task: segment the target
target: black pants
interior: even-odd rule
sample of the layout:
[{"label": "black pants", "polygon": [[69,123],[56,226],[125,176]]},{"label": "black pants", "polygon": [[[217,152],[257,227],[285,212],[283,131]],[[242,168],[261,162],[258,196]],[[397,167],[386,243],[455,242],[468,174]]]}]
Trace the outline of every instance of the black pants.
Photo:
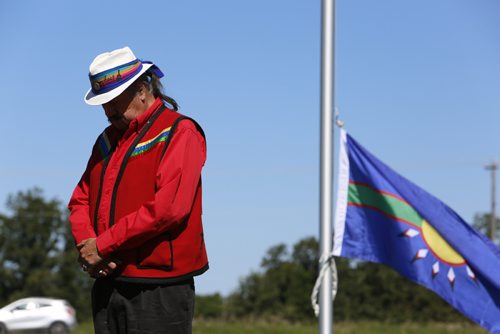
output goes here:
[{"label": "black pants", "polygon": [[190,334],[192,330],[192,321],[194,309],[194,283],[193,279],[173,284],[165,285],[132,283],[115,281],[110,279],[97,279],[92,289],[92,305],[95,334]]}]

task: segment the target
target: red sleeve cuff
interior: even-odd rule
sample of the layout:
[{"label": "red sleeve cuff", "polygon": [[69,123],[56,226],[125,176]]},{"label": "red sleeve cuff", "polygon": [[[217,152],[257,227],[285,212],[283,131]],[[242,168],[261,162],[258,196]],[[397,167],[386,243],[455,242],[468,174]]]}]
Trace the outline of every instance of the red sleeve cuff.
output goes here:
[{"label": "red sleeve cuff", "polygon": [[115,243],[110,232],[110,230],[107,230],[107,231],[97,237],[96,241],[96,245],[99,253],[101,257],[106,258],[110,256],[115,250],[113,246]]}]

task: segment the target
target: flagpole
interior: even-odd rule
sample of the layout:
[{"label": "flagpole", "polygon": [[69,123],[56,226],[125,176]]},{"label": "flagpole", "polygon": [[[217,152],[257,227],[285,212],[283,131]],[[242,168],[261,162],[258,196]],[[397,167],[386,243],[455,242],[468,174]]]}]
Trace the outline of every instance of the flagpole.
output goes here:
[{"label": "flagpole", "polygon": [[[320,255],[323,260],[327,259],[332,249],[333,185],[333,118],[334,96],[334,30],[335,0],[322,0],[322,23],[321,46],[321,120],[320,171]],[[329,267],[323,277],[319,294],[319,305],[320,309],[319,318],[319,334],[331,334],[333,329],[332,277],[331,276],[331,270]]]}]

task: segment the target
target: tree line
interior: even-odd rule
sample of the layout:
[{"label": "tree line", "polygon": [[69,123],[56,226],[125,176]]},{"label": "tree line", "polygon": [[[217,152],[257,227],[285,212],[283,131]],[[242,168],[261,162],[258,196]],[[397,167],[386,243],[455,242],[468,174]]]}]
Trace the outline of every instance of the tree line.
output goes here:
[{"label": "tree line", "polygon": [[[35,188],[9,196],[6,203],[8,213],[0,213],[0,307],[21,297],[42,296],[66,299],[76,308],[79,320],[91,317],[90,290],[93,282],[76,263],[77,256],[67,217],[67,211],[57,199],[45,199],[42,189]],[[310,322],[315,321],[310,301],[310,297],[318,272],[318,258],[319,246],[316,237],[306,237],[289,247],[285,243],[270,247],[264,256],[258,269],[241,278],[236,289],[228,295],[214,294],[197,296],[195,314],[197,318],[228,320],[251,319],[260,318],[292,322]],[[397,322],[415,321],[419,322],[430,321],[447,322],[468,321],[464,317],[432,292],[405,279],[392,270],[382,265],[350,260],[342,258],[336,258],[339,281],[337,294],[334,304],[334,321],[350,321],[367,320]],[[477,215],[475,221],[480,229],[486,229],[487,215]]]},{"label": "tree line", "polygon": [[76,263],[77,257],[67,218],[67,212],[58,200],[45,198],[41,189],[35,188],[8,196],[6,204],[8,213],[0,213],[0,302],[1,306],[20,298],[33,296],[61,298],[69,301],[77,311],[78,319],[86,319],[91,315],[90,304],[90,289],[92,282]]},{"label": "tree line", "polygon": [[[271,247],[263,257],[259,269],[242,278],[236,290],[226,296],[215,294],[197,297],[196,315],[203,318],[215,318],[229,320],[247,318],[281,319],[292,322],[301,322],[316,321],[311,305],[310,296],[318,273],[319,253],[319,244],[315,237],[309,237],[298,241],[289,249],[284,243]],[[433,292],[402,277],[398,273],[384,265],[335,257],[338,275],[338,290],[334,303],[334,321],[379,321],[399,323],[404,322],[471,322]],[[475,214],[473,226],[484,234],[487,230],[490,214]]]},{"label": "tree line", "polygon": [[[241,279],[237,289],[226,297],[217,294],[197,296],[196,315],[201,318],[232,320],[264,318],[270,320],[282,320],[290,322],[311,322],[316,321],[311,305],[310,297],[318,272],[318,241],[311,236],[295,243],[289,252],[285,244],[281,244],[271,247],[261,261],[260,270],[253,272]],[[338,275],[338,290],[334,303],[334,321],[357,321],[362,320],[392,322],[468,322],[467,319],[432,292],[405,279],[391,269],[383,265],[340,258],[335,258]]]}]

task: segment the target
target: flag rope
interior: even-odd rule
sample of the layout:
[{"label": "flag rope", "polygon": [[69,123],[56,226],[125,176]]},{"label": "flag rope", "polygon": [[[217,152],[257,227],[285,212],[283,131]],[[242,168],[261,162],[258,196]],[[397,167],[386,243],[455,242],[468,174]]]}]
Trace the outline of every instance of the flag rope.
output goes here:
[{"label": "flag rope", "polygon": [[320,309],[318,300],[319,294],[319,290],[324,276],[328,268],[332,269],[331,270],[332,276],[332,302],[334,302],[337,291],[337,286],[338,282],[337,275],[337,270],[333,254],[331,252],[325,260],[323,255],[319,261],[320,267],[320,271],[315,283],[311,296],[311,303],[316,317],[318,317]]}]

